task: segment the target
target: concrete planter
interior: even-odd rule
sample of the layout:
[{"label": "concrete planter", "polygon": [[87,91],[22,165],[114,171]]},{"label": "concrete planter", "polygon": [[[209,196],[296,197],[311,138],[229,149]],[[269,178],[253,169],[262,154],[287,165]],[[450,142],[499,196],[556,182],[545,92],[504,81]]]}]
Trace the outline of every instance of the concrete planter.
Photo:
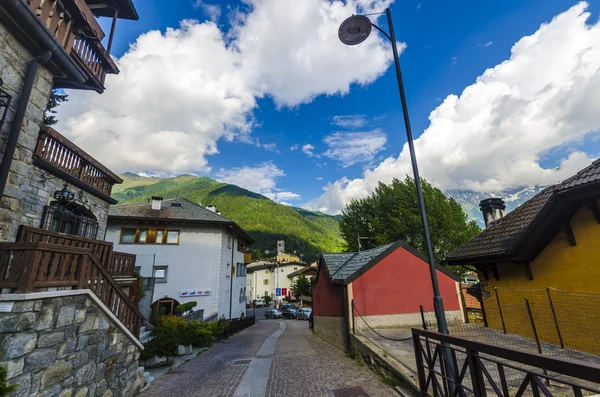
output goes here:
[{"label": "concrete planter", "polygon": [[179,356],[183,356],[187,355],[192,354],[192,351],[193,347],[190,343],[190,345],[179,345],[178,348],[177,355]]},{"label": "concrete planter", "polygon": [[162,367],[166,365],[168,365],[168,358],[166,357],[159,356],[155,356],[151,358],[146,360],[140,360],[140,365],[144,367],[145,368],[155,368]]}]

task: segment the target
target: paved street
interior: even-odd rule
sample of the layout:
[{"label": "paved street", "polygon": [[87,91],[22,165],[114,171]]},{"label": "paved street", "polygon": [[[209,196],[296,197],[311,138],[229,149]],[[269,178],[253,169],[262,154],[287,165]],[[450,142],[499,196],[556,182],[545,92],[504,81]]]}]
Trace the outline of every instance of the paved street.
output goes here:
[{"label": "paved street", "polygon": [[330,396],[366,396],[362,394],[352,394],[337,391],[344,388],[359,387],[370,397],[396,396],[397,394],[366,367],[358,365],[341,351],[312,334],[306,321],[288,320],[259,321],[253,326],[216,345],[205,353],[159,378],[142,396],[229,396],[274,397],[289,396],[293,397]]}]

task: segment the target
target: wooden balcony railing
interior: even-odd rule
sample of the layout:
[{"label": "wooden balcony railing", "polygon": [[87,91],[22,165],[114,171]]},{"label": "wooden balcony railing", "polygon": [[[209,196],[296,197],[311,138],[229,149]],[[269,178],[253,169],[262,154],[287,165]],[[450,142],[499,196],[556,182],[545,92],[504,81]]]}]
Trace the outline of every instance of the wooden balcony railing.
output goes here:
[{"label": "wooden balcony railing", "polygon": [[113,251],[110,263],[108,265],[108,270],[110,274],[114,277],[131,277],[133,276],[136,259],[136,255],[132,254],[124,253]]},{"label": "wooden balcony railing", "polygon": [[44,126],[40,131],[37,144],[34,155],[34,158],[43,162],[50,172],[57,173],[59,177],[66,177],[71,182],[78,185],[91,193],[112,203],[114,200],[110,199],[112,188],[115,183],[121,183],[122,179],[112,172],[72,142],[53,129]]},{"label": "wooden balcony railing", "polygon": [[104,88],[105,77],[107,73],[119,73],[118,68],[106,50],[101,43],[104,33],[84,0],[24,0],[65,50],[87,73],[89,78],[82,88],[91,89],[102,92]]},{"label": "wooden balcony railing", "polygon": [[109,242],[81,237],[63,234],[48,230],[21,225],[17,237],[17,242],[45,243],[71,247],[88,249],[104,267],[113,278],[133,278],[136,256],[131,254],[121,253],[113,251],[113,244]]},{"label": "wooden balcony railing", "polygon": [[142,316],[137,307],[107,271],[104,266],[100,264],[90,249],[43,243],[0,243],[0,289],[10,289],[17,293],[27,293],[39,291],[48,288],[73,289],[90,289],[100,300],[133,335],[138,337]]}]

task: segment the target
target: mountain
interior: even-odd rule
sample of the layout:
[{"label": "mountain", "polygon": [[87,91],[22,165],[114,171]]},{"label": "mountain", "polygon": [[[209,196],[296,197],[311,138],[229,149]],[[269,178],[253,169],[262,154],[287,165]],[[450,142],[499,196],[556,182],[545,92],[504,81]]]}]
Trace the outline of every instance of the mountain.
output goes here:
[{"label": "mountain", "polygon": [[266,197],[234,185],[219,182],[207,177],[184,175],[172,178],[144,177],[130,173],[120,175],[124,182],[114,187],[112,196],[122,204],[148,201],[153,195],[165,198],[184,198],[204,206],[213,205],[226,217],[236,222],[257,241],[251,249],[275,251],[276,241],[281,239],[285,240],[286,251],[302,254],[304,260],[312,260],[319,252],[337,252],[343,249],[343,241],[339,229],[339,217],[292,207],[276,203]]},{"label": "mountain", "polygon": [[484,193],[462,190],[447,190],[445,194],[455,199],[461,206],[467,215],[469,219],[475,220],[481,227],[485,226],[481,212],[479,208],[479,202],[484,199],[489,198],[502,198],[506,205],[506,209],[507,213],[511,211],[544,189],[546,186],[523,186],[518,188],[505,190],[501,192]]}]

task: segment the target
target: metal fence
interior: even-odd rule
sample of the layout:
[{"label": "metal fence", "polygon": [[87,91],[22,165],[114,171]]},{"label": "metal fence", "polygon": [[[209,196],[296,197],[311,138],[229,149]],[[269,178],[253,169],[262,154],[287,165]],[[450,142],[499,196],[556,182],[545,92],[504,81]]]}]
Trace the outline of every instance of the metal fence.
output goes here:
[{"label": "metal fence", "polygon": [[255,316],[250,316],[248,317],[236,318],[228,320],[228,325],[224,332],[223,337],[228,337],[234,335],[234,334],[243,330],[255,324]]}]

